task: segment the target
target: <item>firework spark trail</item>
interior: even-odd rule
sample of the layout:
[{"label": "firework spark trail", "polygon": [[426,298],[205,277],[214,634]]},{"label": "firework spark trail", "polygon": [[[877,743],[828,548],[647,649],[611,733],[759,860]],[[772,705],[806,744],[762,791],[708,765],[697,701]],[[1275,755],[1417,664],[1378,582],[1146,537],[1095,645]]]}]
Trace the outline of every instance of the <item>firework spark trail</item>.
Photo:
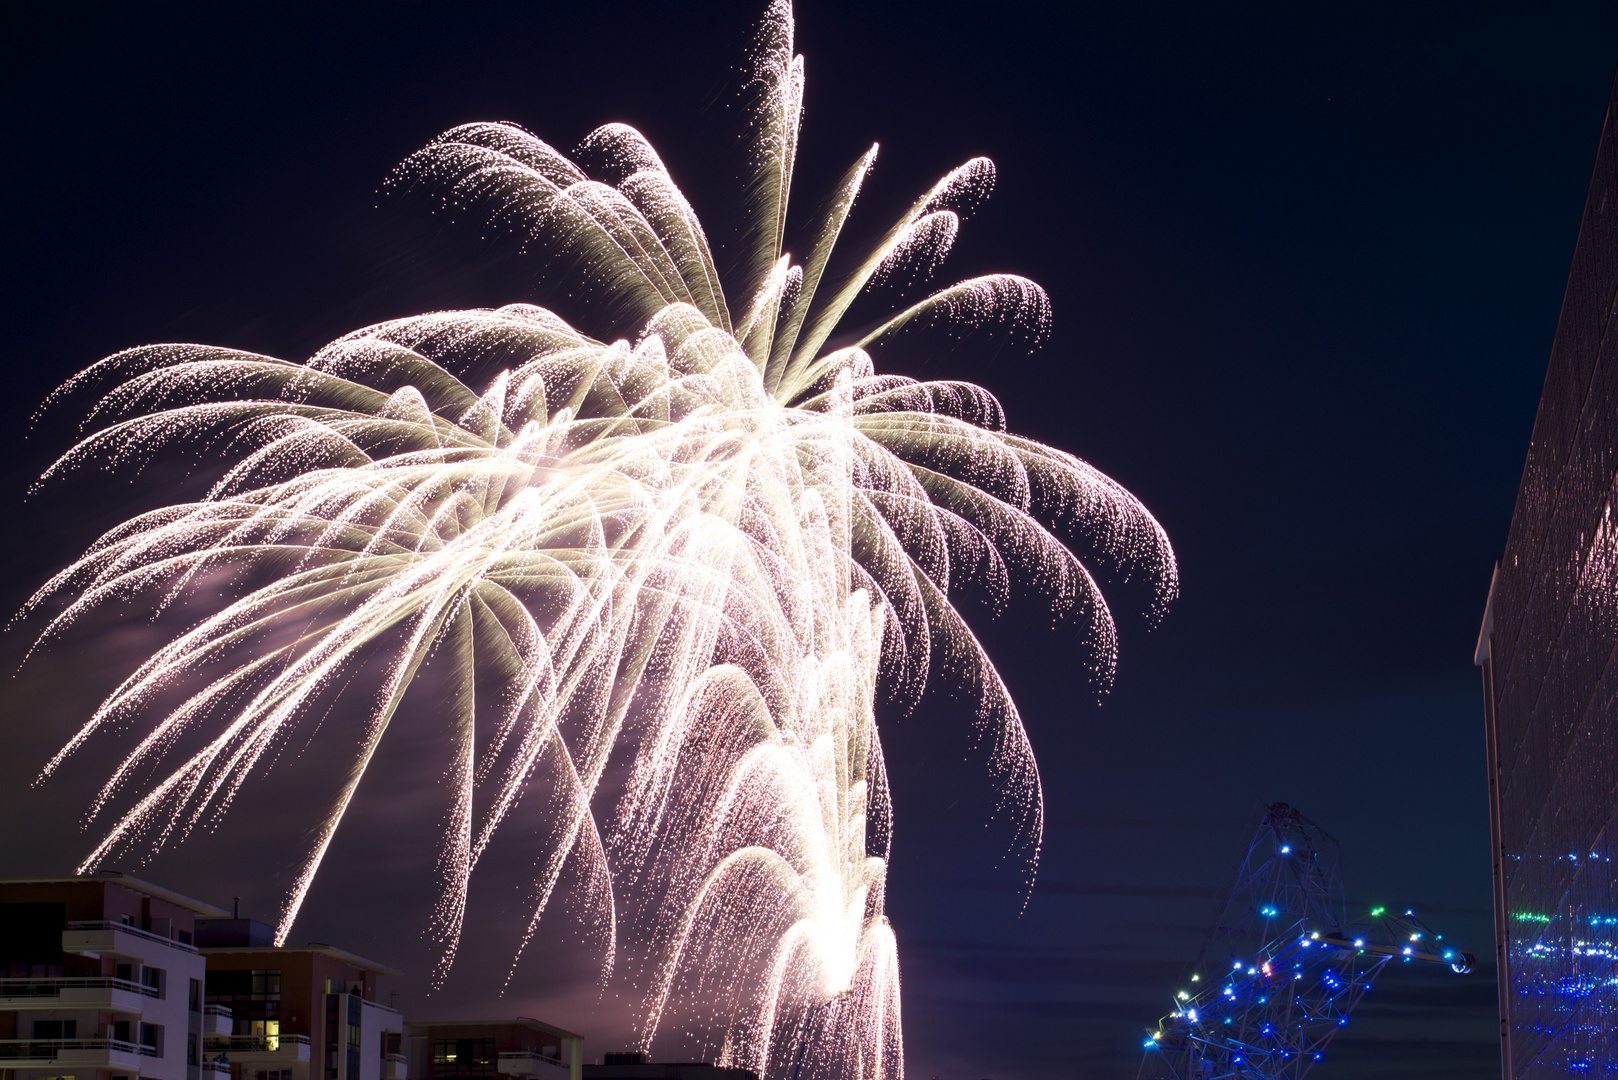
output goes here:
[{"label": "firework spark trail", "polygon": [[[1037,766],[1013,701],[950,595],[967,579],[1002,606],[1017,581],[1037,587],[1057,614],[1086,620],[1095,675],[1106,685],[1117,653],[1113,621],[1089,568],[1058,534],[1083,537],[1092,560],[1155,582],[1154,617],[1176,594],[1174,555],[1158,522],[1122,487],[1071,455],[1007,433],[1001,404],[982,387],[877,374],[871,353],[913,323],[969,328],[998,323],[1042,336],[1050,306],[1037,284],[1008,274],[966,279],[907,305],[850,346],[827,347],[851,306],[872,282],[908,286],[934,270],[995,178],[988,159],[972,159],[937,182],[838,280],[826,276],[877,147],[851,165],[807,233],[813,246],[801,265],[782,249],[805,83],[788,6],[767,12],[755,51],[752,167],[739,304],[728,303],[703,226],[647,139],[621,123],[591,133],[572,160],[514,125],[476,122],[447,132],[405,161],[394,182],[434,186],[452,207],[519,230],[529,252],[637,330],[634,340],[597,341],[535,305],[424,314],[354,331],[300,364],[204,345],[161,345],[113,355],[72,379],[51,402],[102,389],[81,438],[44,477],[187,449],[229,462],[205,498],[132,517],[40,589],[23,613],[51,611],[43,642],[101,605],[137,598],[207,613],[122,682],[42,771],[44,780],[98,731],[141,723],[166,695],[184,694],[113,771],[90,811],[117,817],[83,869],[124,853],[143,858],[225,812],[245,781],[314,724],[368,663],[384,665],[374,703],[351,719],[356,756],[283,907],[276,940],[284,940],[393,717],[429,657],[441,657],[450,689],[445,782],[451,792],[436,867],[435,984],[450,974],[478,865],[514,819],[544,836],[515,965],[571,866],[603,931],[604,973],[618,968],[645,993],[638,1038],[648,1048],[672,1009],[702,1013],[722,1059],[767,1075],[903,1076],[897,956],[883,906],[892,813],[874,711],[879,690],[912,707],[936,671],[976,694],[981,735],[1031,873],[1043,823]],[[128,802],[137,777],[161,765],[170,771]],[[621,796],[601,793],[612,768],[628,769]]]}]

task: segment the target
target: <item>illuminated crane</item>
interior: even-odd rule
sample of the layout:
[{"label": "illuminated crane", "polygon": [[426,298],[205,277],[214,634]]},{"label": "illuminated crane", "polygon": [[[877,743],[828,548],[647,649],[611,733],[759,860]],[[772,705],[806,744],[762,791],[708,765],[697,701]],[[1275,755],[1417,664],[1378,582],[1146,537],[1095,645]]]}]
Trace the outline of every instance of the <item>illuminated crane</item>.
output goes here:
[{"label": "illuminated crane", "polygon": [[1307,1074],[1381,970],[1391,961],[1446,964],[1459,974],[1471,971],[1475,957],[1448,945],[1408,910],[1398,915],[1376,906],[1361,918],[1349,919],[1338,869],[1339,843],[1289,804],[1269,805],[1199,959],[1185,975],[1171,1011],[1147,1034],[1140,1078],[1154,1080],[1296,1080]]}]

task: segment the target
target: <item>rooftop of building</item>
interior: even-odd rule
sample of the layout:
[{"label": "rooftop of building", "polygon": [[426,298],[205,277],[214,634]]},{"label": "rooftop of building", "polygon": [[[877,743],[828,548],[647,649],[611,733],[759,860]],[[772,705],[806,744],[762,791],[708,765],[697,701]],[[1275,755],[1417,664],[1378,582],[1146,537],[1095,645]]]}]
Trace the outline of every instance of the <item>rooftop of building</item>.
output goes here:
[{"label": "rooftop of building", "polygon": [[208,946],[198,945],[199,952],[207,956],[239,954],[294,953],[311,953],[324,955],[338,960],[357,968],[368,970],[382,976],[399,977],[403,973],[385,965],[324,943],[311,942],[303,946],[288,945],[278,946],[272,945]]},{"label": "rooftop of building", "polygon": [[91,874],[59,877],[19,878],[0,878],[0,887],[11,885],[58,885],[102,883],[115,884],[189,910],[199,915],[213,917],[227,916],[227,912],[222,909],[169,890],[120,871],[99,871]]},{"label": "rooftop of building", "polygon": [[410,1024],[413,1030],[432,1028],[455,1027],[505,1026],[513,1025],[525,1027],[550,1035],[571,1039],[582,1039],[579,1034],[527,1017],[518,1017],[505,1019],[457,1019],[435,1020],[411,1020]]},{"label": "rooftop of building", "polygon": [[[717,1065],[707,1062],[657,1062],[643,1061],[594,1065],[586,1064],[582,1066],[583,1075],[590,1080],[758,1080],[757,1073],[743,1068]],[[607,1055],[614,1058],[621,1055]]]}]

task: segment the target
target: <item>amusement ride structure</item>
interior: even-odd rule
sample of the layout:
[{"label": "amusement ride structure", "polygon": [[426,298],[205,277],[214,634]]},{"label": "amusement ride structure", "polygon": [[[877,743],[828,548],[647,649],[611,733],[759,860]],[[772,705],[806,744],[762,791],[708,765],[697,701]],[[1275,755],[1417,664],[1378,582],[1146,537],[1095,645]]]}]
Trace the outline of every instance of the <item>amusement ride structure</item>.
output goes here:
[{"label": "amusement ride structure", "polygon": [[1401,915],[1376,906],[1360,918],[1349,919],[1339,868],[1339,843],[1296,809],[1282,802],[1268,806],[1198,960],[1185,975],[1171,1011],[1147,1034],[1141,1080],[1298,1080],[1322,1058],[1325,1046],[1347,1022],[1349,1014],[1389,962],[1443,964],[1464,975],[1473,968],[1474,955],[1451,947],[1406,909]]}]

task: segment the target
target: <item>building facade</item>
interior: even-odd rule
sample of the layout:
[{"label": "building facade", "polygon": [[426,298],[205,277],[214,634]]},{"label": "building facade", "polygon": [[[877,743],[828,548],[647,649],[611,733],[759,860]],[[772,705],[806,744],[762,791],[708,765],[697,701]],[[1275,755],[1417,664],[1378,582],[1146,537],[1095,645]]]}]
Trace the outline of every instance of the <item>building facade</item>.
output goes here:
[{"label": "building facade", "polygon": [[225,1063],[233,1080],[406,1080],[405,1026],[397,1010],[377,1000],[377,977],[399,975],[397,971],[330,946],[274,947],[270,927],[249,918],[200,919],[195,933],[206,964],[205,1005],[218,1027],[205,1039],[205,1056],[211,1064]]},{"label": "building facade", "polygon": [[410,1026],[410,1077],[417,1080],[582,1080],[583,1037],[533,1019],[520,1018],[508,1021],[411,1021]]},{"label": "building facade", "polygon": [[194,942],[196,917],[224,915],[222,911],[123,874],[101,873],[74,878],[0,880],[0,1080],[215,1080],[220,1070],[204,1063],[202,1054],[204,961]]},{"label": "building facade", "polygon": [[715,1065],[709,1062],[652,1062],[645,1052],[606,1053],[600,1063],[583,1067],[583,1080],[759,1080],[758,1075],[751,1070]]},{"label": "building facade", "polygon": [[1618,853],[1618,512],[1618,326],[1613,317],[1618,291],[1618,140],[1610,103],[1506,546],[1493,579],[1476,657],[1484,678],[1503,1070],[1508,1080],[1618,1073],[1618,880],[1612,865]]}]

